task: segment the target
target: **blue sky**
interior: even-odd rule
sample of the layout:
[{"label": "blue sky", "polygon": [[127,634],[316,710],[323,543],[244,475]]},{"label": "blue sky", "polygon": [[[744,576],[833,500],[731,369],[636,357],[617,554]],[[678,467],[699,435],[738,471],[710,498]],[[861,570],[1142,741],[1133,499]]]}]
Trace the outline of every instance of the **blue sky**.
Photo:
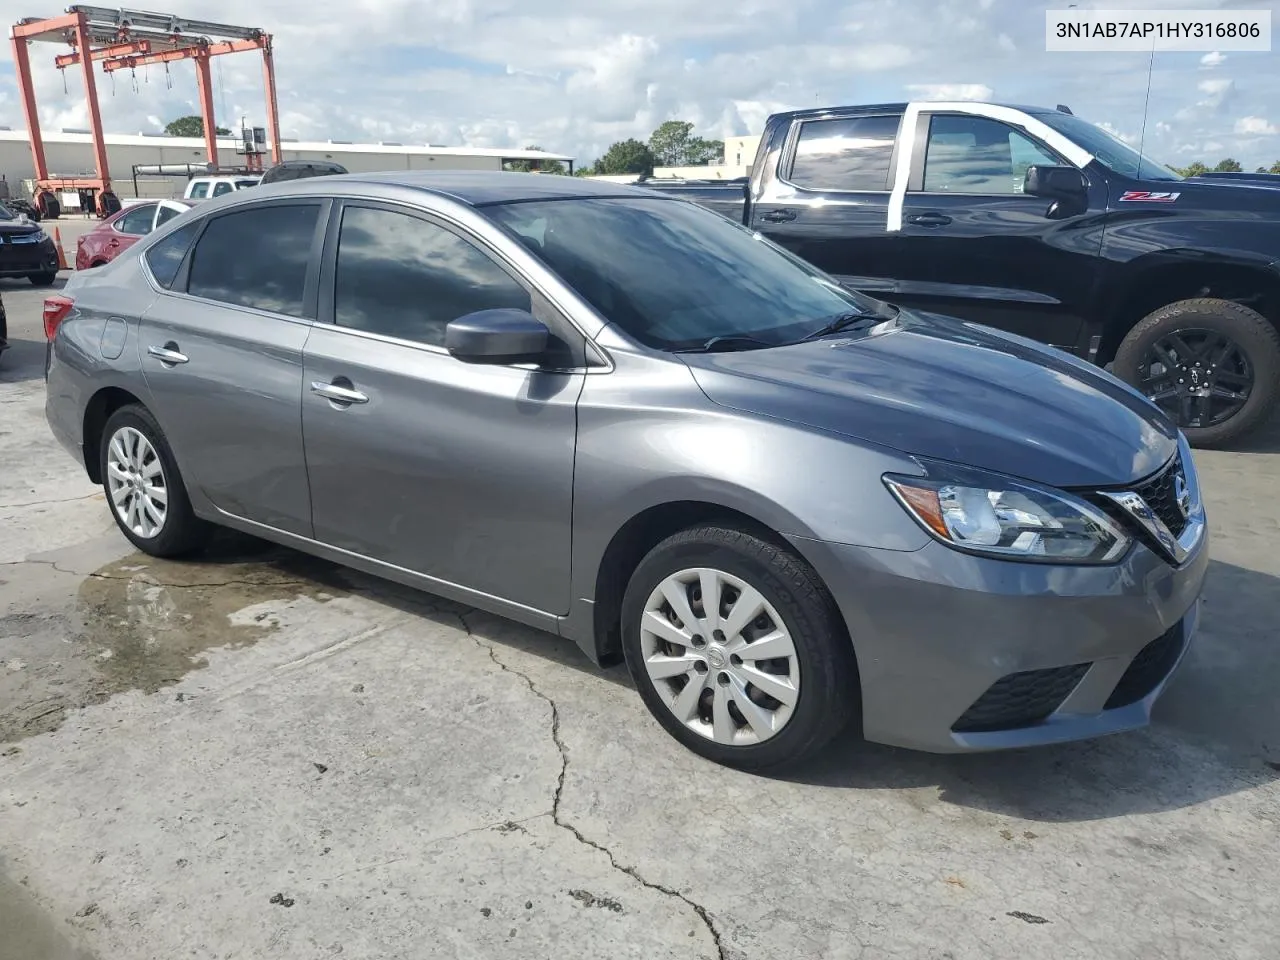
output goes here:
[{"label": "blue sky", "polygon": [[[688,119],[707,137],[760,131],[768,112],[801,106],[958,96],[1069,107],[1134,142],[1142,134],[1148,55],[1044,52],[1044,5],[1020,0],[702,0],[565,0],[532,6],[511,0],[240,0],[155,0],[146,4],[180,14],[261,27],[275,34],[283,136],[507,146],[541,145],[590,161],[616,139],[647,136],[663,119]],[[1280,160],[1280,52],[1254,53],[1157,53],[1145,129],[1147,152],[1174,165],[1233,156],[1249,169]],[[156,131],[170,118],[194,111],[195,83],[191,64],[176,64],[168,74],[156,66],[132,80],[126,73],[100,83],[105,127],[114,132]],[[252,54],[226,57],[214,72],[219,123],[234,127],[242,114],[262,124],[261,70]],[[78,76],[67,71],[68,94],[51,62],[56,47],[34,46],[43,121],[51,128],[86,126]],[[1169,0],[1102,3],[1079,0],[1078,7],[1271,9],[1280,26],[1280,0]],[[7,43],[0,58],[0,124],[22,127]]]}]

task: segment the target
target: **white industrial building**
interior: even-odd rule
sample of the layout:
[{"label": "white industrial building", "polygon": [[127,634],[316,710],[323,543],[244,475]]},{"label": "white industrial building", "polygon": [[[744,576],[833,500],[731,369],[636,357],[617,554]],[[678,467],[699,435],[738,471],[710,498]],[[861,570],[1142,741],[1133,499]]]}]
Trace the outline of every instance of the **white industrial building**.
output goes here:
[{"label": "white industrial building", "polygon": [[[282,160],[333,160],[353,173],[392,170],[468,169],[500,170],[506,161],[558,161],[570,166],[575,159],[563,154],[517,149],[454,147],[386,142],[369,144],[340,141],[300,141],[281,138]],[[134,196],[132,173],[133,165],[180,164],[205,164],[208,159],[203,139],[144,133],[135,135],[109,134],[104,136],[114,191],[122,198]],[[94,175],[91,136],[85,131],[42,132],[50,178]],[[27,194],[22,184],[35,176],[27,131],[0,128],[0,173],[15,196]],[[138,193],[144,196],[178,196],[185,187],[185,178],[139,178]],[[218,137],[220,167],[244,166],[245,157],[236,153],[236,137]]]}]

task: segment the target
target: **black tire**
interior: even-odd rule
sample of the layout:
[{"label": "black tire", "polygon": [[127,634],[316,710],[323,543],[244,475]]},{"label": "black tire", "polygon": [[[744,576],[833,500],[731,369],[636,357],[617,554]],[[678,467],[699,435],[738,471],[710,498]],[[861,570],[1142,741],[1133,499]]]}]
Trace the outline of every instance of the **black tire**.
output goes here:
[{"label": "black tire", "polygon": [[[693,527],[669,537],[651,550],[632,574],[622,602],[622,642],[628,668],[648,709],[669,734],[692,751],[719,764],[750,770],[775,769],[800,762],[814,755],[847,726],[851,717],[860,716],[860,688],[853,649],[836,606],[815,572],[795,554],[744,530],[719,524]],[[693,567],[710,567],[737,577],[759,591],[779,614],[793,641],[799,666],[799,696],[791,716],[778,733],[751,745],[723,745],[686,727],[674,714],[645,668],[640,626],[647,599],[659,584],[674,573]]]},{"label": "black tire", "polygon": [[51,286],[56,282],[57,276],[57,271],[52,272],[36,273],[28,276],[29,281],[36,286]]},{"label": "black tire", "polygon": [[113,215],[122,209],[122,203],[117,195],[112,191],[108,190],[101,193],[98,198],[98,214],[100,219],[105,219]]},{"label": "black tire", "polygon": [[[100,474],[108,505],[120,531],[140,550],[155,557],[178,557],[192,552],[206,543],[210,530],[209,525],[195,516],[185,489],[185,485],[164,434],[150,411],[138,404],[130,404],[117,409],[105,423],[100,443],[99,458]],[[157,454],[163,473],[164,486],[168,497],[166,516],[158,534],[145,538],[125,524],[113,502],[107,464],[110,441],[117,431],[129,426],[141,433]]]},{"label": "black tire", "polygon": [[37,195],[36,200],[36,204],[40,212],[42,218],[46,220],[59,219],[61,212],[61,206],[56,196],[51,192],[46,191]]},{"label": "black tire", "polygon": [[1157,310],[1140,321],[1125,337],[1115,356],[1113,371],[1118,377],[1140,389],[1141,369],[1148,352],[1158,341],[1177,331],[1208,331],[1230,338],[1246,356],[1253,373],[1253,383],[1247,400],[1234,414],[1218,423],[1205,426],[1180,424],[1190,443],[1197,447],[1216,447],[1235,441],[1262,424],[1274,410],[1280,395],[1280,331],[1262,315],[1246,306],[1230,301],[1212,298],[1199,298],[1175,302]]}]

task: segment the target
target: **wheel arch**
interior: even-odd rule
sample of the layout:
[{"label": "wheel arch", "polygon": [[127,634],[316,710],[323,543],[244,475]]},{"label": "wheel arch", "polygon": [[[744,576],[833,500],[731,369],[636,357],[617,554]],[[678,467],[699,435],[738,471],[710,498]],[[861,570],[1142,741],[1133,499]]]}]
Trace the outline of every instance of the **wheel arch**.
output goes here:
[{"label": "wheel arch", "polygon": [[99,456],[103,431],[109,418],[120,408],[132,404],[144,406],[143,401],[128,390],[115,386],[105,386],[96,391],[86,405],[82,425],[82,445],[86,473],[95,484],[102,482]]},{"label": "wheel arch", "polygon": [[1207,297],[1232,301],[1254,309],[1280,331],[1280,262],[1233,251],[1210,251],[1187,249],[1153,253],[1131,262],[1113,286],[1113,293],[1103,299],[1111,304],[1096,360],[1101,366],[1111,362],[1125,337],[1142,320],[1156,310],[1180,301]]},{"label": "wheel arch", "polygon": [[[637,512],[619,526],[603,550],[595,570],[592,612],[592,632],[595,659],[602,665],[617,664],[622,658],[621,631],[621,610],[623,597],[631,574],[652,548],[671,535],[697,525],[719,523],[741,529],[763,540],[798,556],[813,568],[815,577],[822,583],[821,576],[810,560],[773,526],[740,508],[709,500],[681,499],[652,504]],[[848,630],[841,614],[841,624]]]}]

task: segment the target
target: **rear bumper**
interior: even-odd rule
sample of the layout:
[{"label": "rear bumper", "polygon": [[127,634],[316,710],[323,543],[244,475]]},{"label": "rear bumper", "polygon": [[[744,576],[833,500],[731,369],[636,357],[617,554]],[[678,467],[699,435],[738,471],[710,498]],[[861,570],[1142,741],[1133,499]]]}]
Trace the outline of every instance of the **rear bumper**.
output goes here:
[{"label": "rear bumper", "polygon": [[1183,658],[1197,626],[1200,594],[1208,562],[1206,536],[1181,566],[1174,567],[1138,543],[1118,565],[1099,567],[1039,565],[990,560],[962,554],[936,542],[909,553],[798,540],[794,543],[823,576],[843,614],[859,661],[864,735],[874,741],[934,752],[984,751],[1057,743],[1139,728],[1149,723],[1152,707]]}]

